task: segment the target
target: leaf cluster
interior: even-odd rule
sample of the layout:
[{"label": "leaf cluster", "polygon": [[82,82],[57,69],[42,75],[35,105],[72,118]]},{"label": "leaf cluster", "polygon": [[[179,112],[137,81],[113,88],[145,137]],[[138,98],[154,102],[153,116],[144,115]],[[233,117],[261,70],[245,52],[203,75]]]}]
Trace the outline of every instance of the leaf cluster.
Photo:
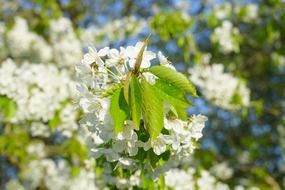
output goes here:
[{"label": "leaf cluster", "polygon": [[[111,95],[110,113],[114,122],[114,130],[116,134],[122,131],[126,120],[132,120],[134,124],[135,129],[139,130],[141,125],[143,124],[150,136],[151,140],[155,139],[159,135],[163,128],[164,124],[165,106],[170,107],[170,111],[172,115],[185,121],[187,118],[186,108],[192,105],[187,99],[185,94],[189,94],[196,97],[196,90],[192,82],[184,75],[166,66],[159,65],[148,68],[149,69],[140,70],[140,65],[142,61],[144,52],[147,42],[145,42],[138,55],[134,70],[129,72],[126,78],[120,86],[121,87],[116,86],[113,91],[108,91],[108,95]],[[156,83],[153,85],[149,83],[142,73],[147,72],[153,74],[156,78]]]}]

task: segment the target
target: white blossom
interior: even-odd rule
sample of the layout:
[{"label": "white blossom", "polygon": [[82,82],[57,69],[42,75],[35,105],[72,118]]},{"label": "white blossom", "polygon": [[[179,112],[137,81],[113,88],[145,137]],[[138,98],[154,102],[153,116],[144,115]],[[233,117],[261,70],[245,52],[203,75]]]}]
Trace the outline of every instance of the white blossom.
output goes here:
[{"label": "white blossom", "polygon": [[24,59],[36,62],[47,62],[51,61],[52,57],[52,50],[51,48],[43,38],[33,32],[29,31],[28,25],[27,21],[20,17],[16,17],[15,19],[15,23],[13,27],[7,34],[7,44],[9,52],[13,57],[14,58]]},{"label": "white blossom", "polygon": [[162,65],[170,68],[174,70],[176,70],[174,66],[170,64],[172,63],[171,62],[167,60],[167,58],[163,55],[161,51],[159,51],[157,55],[159,59],[160,65]]},{"label": "white blossom", "polygon": [[245,19],[245,20],[249,20],[250,21],[256,19],[258,16],[258,5],[256,4],[247,4],[246,7],[246,14],[247,12]]},{"label": "white blossom", "polygon": [[76,64],[79,63],[82,56],[82,51],[81,42],[77,38],[74,31],[72,26],[72,22],[67,18],[63,17],[56,20],[51,20],[50,25],[50,39],[52,44],[53,54],[56,63],[57,63],[61,66],[67,66],[72,67]]},{"label": "white blossom", "polygon": [[[165,179],[166,186],[171,188],[175,190],[197,190],[195,189],[202,190],[229,190],[230,188],[229,186],[221,181],[220,181],[213,176],[206,170],[202,170],[198,174],[198,170],[192,167],[190,167],[186,170],[176,168],[170,169],[170,170],[166,172]],[[235,190],[242,190],[246,189],[243,186],[239,185],[234,187]]]},{"label": "white blossom", "polygon": [[[132,68],[134,68],[136,60],[143,45],[143,42],[137,42],[135,46],[129,46],[126,48],[127,54],[130,60],[129,61],[129,66]],[[141,66],[141,68],[147,68],[151,66],[151,65],[150,61],[156,57],[156,56],[153,52],[144,50]]]},{"label": "white blossom", "polygon": [[92,44],[99,44],[102,46],[106,46],[113,42],[122,40],[129,36],[133,36],[139,33],[147,24],[146,20],[141,20],[135,18],[135,17],[129,16],[131,17],[125,17],[118,19],[113,20],[107,23],[103,26],[92,25],[85,29],[82,29],[80,37],[84,47],[89,46]]},{"label": "white blossom", "polygon": [[196,148],[193,142],[199,140],[202,136],[202,131],[205,125],[206,120],[207,122],[207,117],[206,117],[202,115],[193,115],[189,121],[188,122],[177,119],[165,119],[164,122],[164,127],[170,131],[171,133],[168,135],[164,135],[165,142],[172,147],[174,155],[175,154],[176,154],[181,157],[186,157],[193,153],[194,149]]},{"label": "white blossom", "polygon": [[233,174],[233,169],[229,167],[228,163],[224,162],[217,164],[212,167],[211,170],[214,174],[217,177],[222,180],[226,180],[231,178]]},{"label": "white blossom", "polygon": [[165,178],[165,182],[167,186],[177,190],[194,190],[195,188],[195,181],[193,176],[194,172],[194,169],[190,168],[186,171],[185,171],[177,169],[173,169],[167,172]]},{"label": "white blossom", "polygon": [[221,64],[214,64],[212,65],[197,65],[189,69],[190,78],[196,85],[200,87],[203,95],[208,100],[218,106],[228,109],[234,109],[238,108],[242,106],[248,106],[250,102],[250,92],[249,90],[242,81],[240,81],[229,73],[224,72],[224,66]]},{"label": "white blossom", "polygon": [[37,157],[42,158],[46,155],[45,148],[45,146],[43,142],[37,142],[29,144],[29,146],[27,148],[27,152],[32,155],[36,155]]},{"label": "white blossom", "polygon": [[155,154],[159,155],[166,151],[166,140],[165,140],[163,135],[161,135],[157,137],[152,143],[153,150]]},{"label": "white blossom", "polygon": [[222,4],[214,4],[214,6],[213,11],[216,18],[221,19],[225,19],[229,17],[231,15],[232,11],[232,7],[231,3],[226,2]]},{"label": "white blossom", "polygon": [[41,122],[32,122],[29,127],[29,133],[30,133],[32,137],[44,137],[46,138],[50,136],[51,135],[51,131],[49,126]]},{"label": "white blossom", "polygon": [[232,23],[229,21],[226,20],[222,22],[222,25],[216,28],[215,29],[211,37],[212,41],[219,44],[219,48],[220,47],[222,52],[227,53],[225,54],[232,52],[239,52],[239,39],[240,33],[238,29],[239,28],[234,27]]},{"label": "white blossom", "polygon": [[4,23],[0,22],[0,61],[6,57],[7,55],[7,51],[5,47],[6,43],[5,45],[5,38],[4,36],[6,28]]},{"label": "white blossom", "polygon": [[[26,167],[26,168],[22,173],[22,181],[21,179],[22,184],[17,183],[24,189],[35,190],[40,186],[48,190],[94,190],[98,189],[95,183],[95,178],[94,173],[83,168],[80,168],[79,174],[76,176],[71,176],[71,169],[68,165],[64,160],[60,160],[56,162],[50,159],[42,159],[38,160],[30,161]],[[16,185],[15,181],[8,185],[8,187],[12,188],[12,184]]]},{"label": "white blossom", "polygon": [[258,16],[258,13],[259,9],[258,4],[252,3],[246,3],[248,4],[237,6],[235,6],[234,11],[237,13],[235,14],[241,15],[241,19],[245,22],[252,22],[256,20]]},{"label": "white blossom", "polygon": [[[6,96],[16,103],[17,108],[15,116],[10,120],[13,122],[22,122],[27,120],[34,121],[48,121],[54,117],[56,111],[62,108],[62,103],[66,100],[72,98],[74,93],[74,83],[66,72],[60,71],[53,65],[49,65],[24,63],[20,66],[18,66],[10,59],[1,64],[0,69],[0,94]],[[65,116],[61,115],[63,120]]]},{"label": "white blossom", "polygon": [[208,171],[202,171],[201,173],[201,177],[197,180],[197,184],[199,189],[207,190],[211,190],[215,189],[215,179],[213,175],[212,177]]},{"label": "white blossom", "polygon": [[190,121],[187,127],[190,129],[192,137],[192,138],[196,139],[200,139],[202,136],[202,131],[205,125],[206,120],[207,122],[207,117],[203,115],[199,114],[200,115],[196,115],[192,116],[191,121],[191,123]]},{"label": "white blossom", "polygon": [[26,190],[24,186],[16,179],[14,179],[9,181],[8,181],[5,186],[6,186],[6,189],[9,190]]},{"label": "white blossom", "polygon": [[145,77],[146,81],[150,83],[152,85],[154,85],[156,81],[157,77],[151,73],[149,72],[144,72],[142,75]]}]

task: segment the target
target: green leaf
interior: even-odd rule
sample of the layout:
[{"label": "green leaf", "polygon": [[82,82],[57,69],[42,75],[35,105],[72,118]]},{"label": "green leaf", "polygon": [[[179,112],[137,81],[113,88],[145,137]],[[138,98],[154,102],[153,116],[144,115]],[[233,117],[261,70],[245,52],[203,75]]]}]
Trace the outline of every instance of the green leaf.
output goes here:
[{"label": "green leaf", "polygon": [[176,113],[177,113],[179,118],[183,120],[187,120],[188,116],[187,115],[187,110],[186,112],[187,107],[176,105],[174,107],[176,111]]},{"label": "green leaf", "polygon": [[88,154],[87,147],[84,146],[79,140],[74,137],[70,137],[72,138],[67,139],[64,143],[59,146],[52,146],[51,148],[55,149],[55,151],[58,147],[59,149],[58,151],[64,156],[70,158],[77,158],[80,162],[86,159],[86,157]]},{"label": "green leaf", "polygon": [[176,116],[183,120],[186,120],[187,118],[186,108],[193,105],[193,104],[186,99],[184,91],[180,90],[179,88],[164,81],[160,79],[157,79],[155,84],[154,86],[156,89],[158,96],[159,96],[165,101],[171,104],[175,110],[171,110],[178,115]]},{"label": "green leaf", "polygon": [[140,68],[142,62],[143,56],[144,51],[148,43],[150,36],[151,35],[149,35],[144,42],[143,45],[140,50],[138,54],[138,56],[136,60],[135,65],[134,73],[137,74]]},{"label": "green leaf", "polygon": [[169,112],[167,113],[167,117],[170,117],[175,116],[175,118],[179,118],[179,117],[178,113],[174,107],[174,106],[171,105],[170,108]]},{"label": "green leaf", "polygon": [[120,88],[121,88],[121,84],[115,84],[113,85],[109,88],[103,93],[103,97],[107,97],[113,95],[116,90]]},{"label": "green leaf", "polygon": [[134,123],[135,129],[139,130],[140,125],[140,121],[142,113],[142,99],[140,85],[138,80],[136,77],[132,77],[131,81],[130,82],[130,101],[131,113],[132,119]]},{"label": "green leaf", "polygon": [[145,177],[148,175],[141,175],[141,179],[144,179],[140,181],[142,181],[142,188],[145,189],[152,190],[156,190],[157,188],[155,187],[155,183],[153,179],[149,177]]},{"label": "green leaf", "polygon": [[148,151],[148,155],[150,163],[153,169],[154,168],[156,167],[159,160],[160,160],[160,156],[156,155],[153,150],[152,148]]},{"label": "green leaf", "polygon": [[156,138],[160,133],[163,128],[163,116],[164,118],[163,111],[163,102],[157,94],[154,87],[151,85],[143,78],[141,82],[142,101],[143,115],[145,123],[148,133],[149,133],[152,140]]},{"label": "green leaf", "polygon": [[111,100],[110,109],[110,113],[114,122],[114,128],[115,134],[117,134],[123,130],[124,122],[127,118],[129,114],[129,109],[126,101],[123,94],[123,88],[119,88],[121,89],[117,89],[112,96]]},{"label": "green leaf", "polygon": [[71,167],[71,176],[74,177],[78,176],[80,172],[80,167],[78,166],[75,166]]},{"label": "green leaf", "polygon": [[187,112],[187,107],[178,106],[178,105],[175,106],[171,105],[170,108],[169,112],[167,113],[167,117],[175,119],[178,118],[182,120],[186,120],[185,121],[188,119]]},{"label": "green leaf", "polygon": [[132,73],[130,72],[129,72],[124,83],[124,92],[123,90],[124,94],[124,97],[127,103],[128,105],[129,103],[129,90],[130,86],[129,88],[131,77],[132,77]]},{"label": "green leaf", "polygon": [[144,162],[146,157],[147,157],[147,153],[144,149],[140,147],[138,150],[138,152],[136,156],[134,156],[134,159],[141,161],[142,164]]},{"label": "green leaf", "polygon": [[196,89],[194,85],[187,77],[180,73],[170,68],[163,66],[157,65],[159,66],[154,66],[149,69],[149,73],[150,72],[166,82],[171,84],[177,87],[185,92],[190,94],[193,96],[197,97]]},{"label": "green leaf", "polygon": [[186,99],[184,91],[181,90],[175,86],[160,79],[157,79],[155,85],[153,86],[157,89],[156,90],[161,98],[173,105],[176,105],[182,107],[188,107],[192,105],[191,102],[190,102]]},{"label": "green leaf", "polygon": [[235,105],[239,105],[242,104],[242,96],[240,94],[236,93],[232,96],[231,101],[231,103]]},{"label": "green leaf", "polygon": [[53,130],[57,128],[58,125],[62,122],[60,116],[60,111],[58,111],[60,110],[56,111],[53,118],[48,121],[48,123],[49,127]]},{"label": "green leaf", "polygon": [[3,118],[8,120],[15,116],[17,110],[17,106],[15,102],[11,99],[5,96],[0,96],[0,111],[2,111],[4,116],[5,117]]},{"label": "green leaf", "polygon": [[167,150],[159,156],[165,161],[169,160],[169,159],[171,155],[171,151],[169,150]]}]

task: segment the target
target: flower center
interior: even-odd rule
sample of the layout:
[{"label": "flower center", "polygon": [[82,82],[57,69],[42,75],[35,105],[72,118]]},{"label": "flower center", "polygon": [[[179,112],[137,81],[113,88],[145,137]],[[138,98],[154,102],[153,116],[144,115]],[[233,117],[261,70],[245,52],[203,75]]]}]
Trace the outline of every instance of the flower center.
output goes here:
[{"label": "flower center", "polygon": [[120,58],[118,64],[123,65],[125,63],[125,59],[124,58]]}]

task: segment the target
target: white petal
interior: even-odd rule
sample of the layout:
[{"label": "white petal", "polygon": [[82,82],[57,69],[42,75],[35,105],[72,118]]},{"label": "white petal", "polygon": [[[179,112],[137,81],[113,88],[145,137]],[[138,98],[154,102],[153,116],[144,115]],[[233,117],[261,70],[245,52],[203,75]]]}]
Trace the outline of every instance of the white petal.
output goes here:
[{"label": "white petal", "polygon": [[99,50],[98,52],[98,56],[102,57],[106,56],[109,52],[109,47],[105,47],[105,48]]}]

